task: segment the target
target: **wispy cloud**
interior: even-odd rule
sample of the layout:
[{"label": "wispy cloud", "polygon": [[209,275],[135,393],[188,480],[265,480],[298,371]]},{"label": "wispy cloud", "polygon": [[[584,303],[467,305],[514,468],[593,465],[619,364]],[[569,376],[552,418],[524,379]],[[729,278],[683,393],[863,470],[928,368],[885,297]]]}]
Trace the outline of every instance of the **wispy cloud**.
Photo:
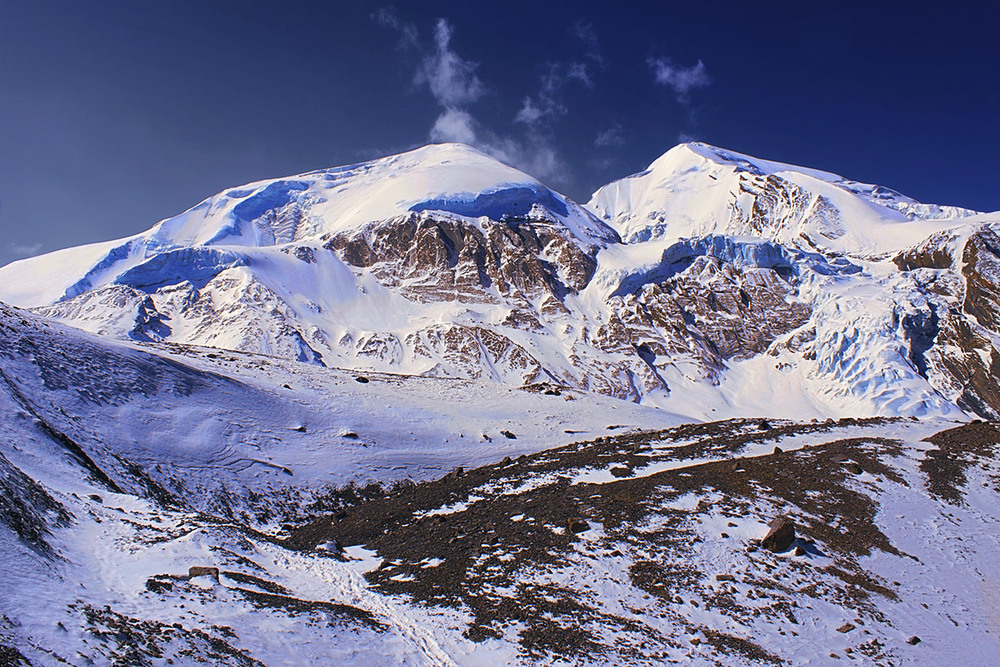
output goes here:
[{"label": "wispy cloud", "polygon": [[22,258],[31,257],[39,254],[42,248],[42,243],[25,244],[11,243],[9,246],[10,252],[18,258]]},{"label": "wispy cloud", "polygon": [[417,85],[426,85],[439,104],[450,111],[475,102],[485,93],[485,87],[476,74],[477,64],[463,59],[451,48],[452,26],[444,19],[439,19],[434,30],[434,50],[426,56],[414,79]]},{"label": "wispy cloud", "polygon": [[565,100],[565,91],[571,85],[580,85],[592,91],[594,84],[586,64],[582,62],[570,62],[566,63],[546,63],[539,79],[539,89],[534,95],[526,96],[514,121],[531,125],[537,125],[567,114],[569,110]]},{"label": "wispy cloud", "polygon": [[602,148],[614,148],[624,145],[623,127],[618,123],[598,134],[594,141],[595,147]]},{"label": "wispy cloud", "polygon": [[399,49],[414,49],[419,47],[419,33],[415,25],[409,24],[400,20],[394,8],[388,7],[384,7],[372,14],[372,19],[379,24],[397,31],[400,35]]},{"label": "wispy cloud", "polygon": [[[558,101],[539,96],[539,108],[527,105],[525,121],[528,125],[522,137],[503,136],[483,126],[473,113],[474,105],[490,92],[478,74],[479,63],[462,57],[455,49],[452,42],[454,28],[448,20],[442,18],[435,23],[430,40],[424,40],[416,26],[403,21],[390,9],[373,14],[373,21],[400,33],[400,46],[423,53],[413,79],[416,88],[429,91],[440,111],[428,133],[428,139],[433,142],[458,142],[471,145],[538,178],[567,183],[569,170],[555,149],[549,137],[533,125],[543,117],[555,113]],[[549,74],[549,79],[543,77],[542,91],[559,89],[562,79],[576,79],[585,85],[589,82],[585,68],[566,68]]]},{"label": "wispy cloud", "polygon": [[520,110],[516,116],[514,121],[533,125],[565,114],[569,111],[562,99],[562,89],[574,79],[589,86],[590,82],[585,70],[578,70],[575,74],[571,73],[564,64],[548,63],[540,79],[539,91],[534,95],[525,97]]},{"label": "wispy cloud", "polygon": [[690,93],[693,89],[709,86],[713,82],[703,62],[699,60],[696,64],[690,67],[677,66],[668,58],[649,58],[648,64],[652,71],[656,82],[673,90],[677,100],[686,105],[690,100]]},{"label": "wispy cloud", "polygon": [[582,42],[585,48],[585,54],[587,59],[600,67],[604,67],[604,60],[600,49],[596,31],[591,23],[580,20],[573,25],[571,30],[573,35]]},{"label": "wispy cloud", "polygon": [[539,86],[537,92],[524,98],[520,109],[515,117],[515,121],[526,125],[538,127],[568,113],[569,109],[565,100],[566,91],[570,86],[578,85],[590,90],[595,89],[594,70],[604,69],[605,65],[599,47],[597,36],[592,24],[580,20],[571,26],[570,33],[580,41],[584,50],[582,56],[571,60],[545,63],[539,78]]}]

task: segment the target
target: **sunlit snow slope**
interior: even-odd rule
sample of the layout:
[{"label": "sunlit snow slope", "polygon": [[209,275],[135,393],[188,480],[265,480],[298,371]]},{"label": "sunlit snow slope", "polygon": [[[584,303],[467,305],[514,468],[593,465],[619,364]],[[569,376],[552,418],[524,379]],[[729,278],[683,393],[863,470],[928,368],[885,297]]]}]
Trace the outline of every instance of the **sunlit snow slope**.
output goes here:
[{"label": "sunlit snow slope", "polygon": [[869,415],[939,416],[1000,414],[997,289],[999,215],[919,203],[884,187],[862,184],[829,173],[767,161],[692,142],[671,149],[643,172],[602,187],[583,208],[532,178],[469,147],[455,144],[432,145],[398,156],[229,189],[135,237],[25,259],[0,269],[0,298],[90,331],[139,342],[169,342],[270,355],[327,367],[489,381],[515,387],[542,381],[705,418],[760,414],[798,418]]}]

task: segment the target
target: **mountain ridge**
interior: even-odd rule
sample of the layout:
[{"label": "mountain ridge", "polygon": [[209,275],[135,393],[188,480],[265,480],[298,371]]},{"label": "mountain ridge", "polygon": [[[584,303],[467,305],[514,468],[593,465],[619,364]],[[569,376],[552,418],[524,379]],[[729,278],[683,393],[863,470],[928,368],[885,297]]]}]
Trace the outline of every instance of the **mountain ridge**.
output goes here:
[{"label": "mountain ridge", "polygon": [[[825,664],[833,660],[993,664],[997,659],[990,594],[1000,577],[995,511],[1000,478],[1000,215],[922,220],[938,210],[834,178],[683,150],[699,161],[685,174],[650,170],[605,199],[607,222],[528,181],[442,194],[440,181],[410,197],[366,203],[389,217],[322,218],[324,203],[363,200],[363,190],[314,189],[297,176],[228,191],[142,235],[0,268],[0,298],[20,294],[44,303],[27,310],[0,303],[0,661],[21,664],[525,664]],[[372,192],[406,188],[407,174],[388,170]]]},{"label": "mountain ridge", "polygon": [[[830,173],[766,161],[696,142],[674,147],[642,172],[599,188],[587,206],[580,206],[534,179],[460,143],[433,145],[395,156],[228,189],[134,237],[26,260],[0,268],[0,298],[95,332],[138,341],[169,342],[254,352],[347,369],[492,380],[512,387],[548,381],[705,418],[766,406],[739,386],[752,376],[765,393],[790,390],[795,397],[771,416],[948,415],[967,409],[984,416],[1000,411],[1000,393],[988,376],[998,328],[966,298],[967,286],[983,282],[964,260],[971,239],[978,238],[972,264],[989,269],[994,247],[989,236],[1000,215],[922,204],[885,188],[861,184]],[[928,270],[916,256],[928,252],[946,253],[956,261]],[[943,322],[955,345],[935,345]],[[979,379],[971,391],[959,388],[963,373]],[[839,330],[859,332],[847,342]],[[943,242],[951,249],[925,250]]]}]

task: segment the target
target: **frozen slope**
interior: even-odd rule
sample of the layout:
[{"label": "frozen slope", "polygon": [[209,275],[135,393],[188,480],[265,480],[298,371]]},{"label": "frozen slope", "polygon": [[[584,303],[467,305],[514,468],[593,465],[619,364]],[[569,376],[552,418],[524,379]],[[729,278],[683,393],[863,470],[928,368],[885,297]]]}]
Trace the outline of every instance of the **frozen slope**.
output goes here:
[{"label": "frozen slope", "polygon": [[671,240],[715,234],[762,237],[805,249],[874,254],[898,251],[951,224],[951,220],[976,213],[962,208],[921,204],[887,188],[854,182],[830,173],[759,159],[696,142],[678,145],[653,162],[646,171],[609,184],[597,190],[587,205],[629,242],[663,239]]},{"label": "frozen slope", "polygon": [[467,147],[446,143],[370,162],[233,188],[130,239],[53,253],[0,268],[0,296],[35,305],[36,312],[93,332],[141,343],[174,343],[267,355],[329,368],[486,382],[513,388],[543,382],[707,419],[754,414],[790,418],[872,415],[951,417],[958,414],[1000,415],[1000,298],[996,293],[1000,216],[919,203],[889,190],[818,171],[765,161],[701,144],[684,144],[669,151],[645,172],[602,187],[590,205],[606,222],[527,176]]},{"label": "frozen slope", "polygon": [[617,240],[614,233],[584,209],[531,177],[463,144],[433,144],[401,155],[232,188],[210,198],[181,214],[158,223],[148,231],[122,240],[21,260],[1,269],[0,276],[0,299],[19,307],[42,306],[114,283],[142,288],[185,281],[204,282],[228,267],[244,265],[251,261],[243,254],[247,249],[313,242],[325,237],[359,230],[368,224],[410,214],[434,212],[475,219],[483,216],[497,220],[507,216],[538,216],[552,219],[567,236],[584,245],[601,245]]},{"label": "frozen slope", "polygon": [[[243,498],[245,512],[220,512],[241,500],[236,492],[205,512],[140,483],[176,462],[171,439],[183,439],[198,412],[188,412],[172,432],[151,433],[143,466],[130,469],[101,456],[89,467],[52,428],[54,417],[27,382],[0,386],[0,548],[0,655],[15,665],[19,655],[36,664],[286,664],[449,665],[538,664],[651,665],[670,660],[697,665],[823,664],[850,657],[879,664],[991,664],[997,661],[992,606],[998,566],[987,556],[996,550],[996,452],[1000,436],[993,425],[881,419],[799,423],[738,420],[661,429],[603,429],[557,448],[499,460],[502,447],[490,452],[486,465],[382,492],[356,487],[317,500],[270,491]],[[192,401],[211,397],[211,384],[226,380],[257,411],[250,389],[286,379],[293,388],[312,383],[296,373],[312,367],[292,364],[280,378],[267,360],[238,357],[196,362],[217,364],[218,376],[188,368]],[[93,388],[40,354],[37,362],[51,369],[51,399],[66,400],[64,419],[80,442],[94,425],[70,397],[81,392],[94,404]],[[158,383],[184,370],[161,355],[130,355],[128,349],[88,347],[87,353],[143,367]],[[86,337],[64,342],[57,327],[38,332],[4,313],[3,325],[57,346],[74,362],[74,346],[97,344]],[[611,406],[534,394],[535,416],[515,422],[522,435],[546,413],[548,400],[581,404],[578,415],[616,415]],[[770,520],[782,514],[794,520],[797,537],[775,554],[760,545]],[[427,385],[399,378],[377,390],[385,401],[412,401]],[[173,406],[169,382],[128,397],[153,411]],[[302,519],[280,532],[253,519],[294,505]],[[456,447],[447,454],[452,466],[482,453]],[[309,489],[312,479],[285,475],[287,488]],[[399,435],[421,425],[414,420],[394,422]],[[308,390],[296,389],[292,403],[310,403]],[[281,450],[277,443],[262,443],[258,457]],[[115,481],[102,480],[93,472],[106,469]],[[326,443],[331,467],[339,459]]]},{"label": "frozen slope", "polygon": [[[257,519],[271,521],[296,510],[286,505],[291,496],[298,502],[347,483],[386,483],[439,476],[458,466],[476,465],[572,441],[582,434],[603,432],[610,422],[631,427],[680,423],[682,417],[596,395],[515,389],[484,382],[371,374],[358,381],[355,374],[260,355],[178,347],[142,348],[85,333],[0,304],[0,389],[17,407],[26,428],[64,437],[69,454],[91,461],[118,489],[144,496],[169,497],[180,506],[240,515],[253,495],[274,498],[274,506]],[[257,502],[257,512],[268,506]]]}]

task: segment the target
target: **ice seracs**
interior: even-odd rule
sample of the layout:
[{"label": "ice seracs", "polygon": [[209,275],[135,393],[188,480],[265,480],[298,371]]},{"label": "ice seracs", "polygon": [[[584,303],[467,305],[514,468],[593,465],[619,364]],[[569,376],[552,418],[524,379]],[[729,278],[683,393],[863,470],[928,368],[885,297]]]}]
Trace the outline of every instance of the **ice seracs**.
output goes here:
[{"label": "ice seracs", "polygon": [[998,249],[990,240],[1000,215],[920,203],[881,186],[860,183],[826,172],[763,160],[697,142],[674,147],[643,172],[599,188],[587,206],[580,206],[532,177],[462,144],[439,144],[372,161],[230,188],[134,237],[23,260],[0,269],[0,298],[91,331],[140,342],[180,343],[271,355],[323,366],[421,376],[483,379],[510,386],[549,382],[705,418],[754,414],[805,418],[817,416],[1000,414],[1000,389],[991,377],[998,333],[992,300],[968,297],[987,294]]},{"label": "ice seracs", "polygon": [[[41,664],[514,664],[571,659],[583,663],[824,664],[844,654],[884,662],[946,662],[962,640],[966,663],[996,664],[988,597],[967,593],[999,577],[996,553],[997,424],[970,418],[1000,419],[1000,216],[922,204],[880,187],[692,143],[670,151],[647,172],[602,188],[588,209],[470,148],[446,144],[361,164],[232,188],[129,239],[60,251],[0,268],[0,299],[35,306],[29,310],[0,305],[0,660]],[[796,522],[795,547],[776,555],[757,545],[777,513]]]}]

